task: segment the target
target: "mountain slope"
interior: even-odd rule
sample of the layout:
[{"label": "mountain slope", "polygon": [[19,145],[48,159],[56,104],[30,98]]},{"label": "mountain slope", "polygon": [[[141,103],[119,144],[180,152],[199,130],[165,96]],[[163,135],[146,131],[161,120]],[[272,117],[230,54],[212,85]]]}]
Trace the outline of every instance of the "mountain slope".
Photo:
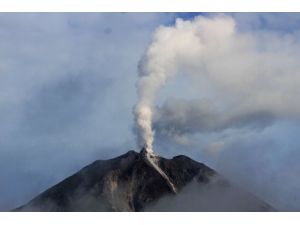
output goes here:
[{"label": "mountain slope", "polygon": [[[129,152],[116,158],[108,160],[98,160],[54,186],[42,193],[25,205],[14,210],[17,211],[273,211],[272,207],[252,195],[232,186],[229,182],[219,176],[216,172],[205,165],[182,155],[169,159],[158,157],[158,164],[178,190],[178,194],[175,194],[165,180],[155,169],[145,162],[141,152],[129,151]],[[238,197],[238,204],[230,204]],[[216,192],[208,193],[207,190],[215,190]],[[221,199],[228,195],[229,199]],[[198,199],[196,202],[189,199]],[[191,202],[193,207],[187,205]],[[239,193],[236,197],[234,193]],[[218,202],[220,198],[223,202]],[[230,189],[230,195],[227,194]]]}]

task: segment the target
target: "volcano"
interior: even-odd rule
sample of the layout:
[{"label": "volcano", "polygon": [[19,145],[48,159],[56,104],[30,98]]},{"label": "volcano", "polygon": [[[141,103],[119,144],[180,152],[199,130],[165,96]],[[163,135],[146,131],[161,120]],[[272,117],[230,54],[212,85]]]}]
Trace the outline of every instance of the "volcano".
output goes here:
[{"label": "volcano", "polygon": [[26,204],[13,211],[121,211],[274,211],[274,208],[269,205],[252,194],[234,185],[215,171],[204,164],[193,160],[186,156],[182,155],[176,156],[171,159],[155,156],[155,162],[162,172],[161,173],[150,164],[145,157],[145,149],[140,152],[130,151],[125,154],[115,158],[107,160],[98,160],[80,170],[80,171],[60,182],[39,195]]}]

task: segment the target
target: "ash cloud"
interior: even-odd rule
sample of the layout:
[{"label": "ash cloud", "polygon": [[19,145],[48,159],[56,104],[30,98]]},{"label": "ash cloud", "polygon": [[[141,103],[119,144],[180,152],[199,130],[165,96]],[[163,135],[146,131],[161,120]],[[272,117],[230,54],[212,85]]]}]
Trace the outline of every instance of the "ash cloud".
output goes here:
[{"label": "ash cloud", "polygon": [[154,119],[154,129],[161,135],[171,136],[174,135],[181,135],[197,133],[221,132],[227,129],[240,129],[242,128],[260,130],[273,124],[276,118],[271,111],[253,111],[255,112],[248,111],[241,113],[227,113],[217,112],[212,104],[204,101],[176,99],[172,99],[168,99],[161,107],[157,107]]},{"label": "ash cloud", "polygon": [[[140,67],[141,78],[138,83],[138,94],[140,100],[136,107],[142,106],[147,108],[147,112],[141,121],[147,122],[147,127],[139,132],[145,135],[144,142],[147,142],[146,136],[151,136],[151,144],[155,131],[164,134],[172,134],[206,132],[218,132],[228,129],[259,129],[270,125],[277,120],[299,120],[300,112],[296,99],[299,94],[300,79],[297,72],[300,68],[298,62],[300,46],[297,36],[284,35],[268,32],[258,34],[245,31],[238,30],[234,17],[223,15],[217,15],[209,17],[198,16],[192,20],[177,19],[174,26],[163,26],[157,29],[152,42],[145,54]],[[169,83],[170,79],[176,79],[177,74],[183,74],[187,77],[192,76],[190,87],[197,90],[197,96],[192,97],[200,100],[189,101],[183,100],[169,100],[160,107],[154,107],[154,103],[160,90]],[[137,113],[136,117],[138,121],[141,114]]]}]

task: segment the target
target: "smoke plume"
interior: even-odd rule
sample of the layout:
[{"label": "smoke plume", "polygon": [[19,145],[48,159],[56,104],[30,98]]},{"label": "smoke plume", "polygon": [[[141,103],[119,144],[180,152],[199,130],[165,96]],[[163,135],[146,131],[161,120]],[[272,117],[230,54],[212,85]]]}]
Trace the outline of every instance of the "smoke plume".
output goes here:
[{"label": "smoke plume", "polygon": [[[276,120],[282,120],[299,119],[300,109],[297,99],[300,93],[300,80],[298,74],[300,67],[298,62],[299,54],[298,40],[292,35],[279,35],[268,31],[261,34],[240,31],[237,27],[234,19],[229,16],[219,15],[211,18],[200,16],[191,21],[187,20],[177,19],[174,26],[161,26],[156,30],[152,42],[145,53],[139,65],[138,102],[134,110],[139,139],[139,143],[147,146],[151,151],[154,138],[154,131],[176,137],[186,134],[201,132],[218,132],[228,129],[260,129],[270,125]],[[192,81],[190,87],[196,90],[197,96],[193,96],[193,100],[179,99],[168,100],[165,104],[159,107],[155,106],[155,102],[158,92],[170,79],[177,75],[189,76]],[[183,95],[187,90],[176,90]]]}]

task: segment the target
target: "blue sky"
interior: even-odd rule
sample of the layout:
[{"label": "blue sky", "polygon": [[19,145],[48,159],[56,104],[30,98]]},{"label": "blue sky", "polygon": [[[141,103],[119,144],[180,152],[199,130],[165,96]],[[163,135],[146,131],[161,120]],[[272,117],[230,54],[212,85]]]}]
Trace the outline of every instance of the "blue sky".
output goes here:
[{"label": "blue sky", "polygon": [[[50,13],[45,14],[25,13],[1,13],[0,18],[0,179],[0,210],[8,210],[26,202],[42,191],[95,160],[113,157],[132,149],[136,149],[132,110],[136,100],[137,64],[151,41],[152,34],[159,25],[173,25],[176,18],[191,19],[198,13],[160,13],[156,14],[148,13],[72,13],[68,14]],[[282,210],[300,210],[300,200],[298,175],[300,171],[300,143],[297,135],[300,131],[299,121],[295,120],[275,121],[266,129],[242,133],[230,133],[194,134],[190,135],[197,141],[197,145],[190,147],[182,146],[163,136],[158,136],[155,145],[159,154],[169,157],[179,154],[185,154],[210,165],[235,182],[240,184]],[[293,13],[277,14],[241,13],[231,15],[236,21],[238,30],[256,35],[264,34],[289,35],[298,40],[299,31],[300,14]],[[217,156],[209,154],[205,150],[212,142],[225,139],[229,142]],[[179,87],[185,87],[178,77],[177,83],[166,88],[165,92],[170,95]],[[204,14],[204,16],[211,17],[215,14]]]}]

